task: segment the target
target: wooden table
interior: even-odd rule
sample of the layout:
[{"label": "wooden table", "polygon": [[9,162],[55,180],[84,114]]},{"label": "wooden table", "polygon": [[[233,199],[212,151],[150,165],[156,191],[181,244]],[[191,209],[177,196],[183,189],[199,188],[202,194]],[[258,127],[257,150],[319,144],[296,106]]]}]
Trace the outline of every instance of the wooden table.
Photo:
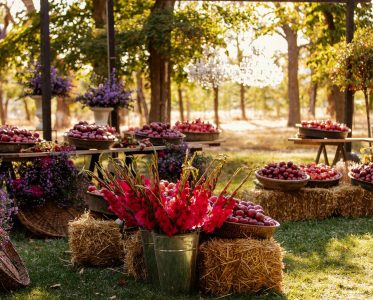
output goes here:
[{"label": "wooden table", "polygon": [[321,153],[324,157],[325,164],[329,165],[329,162],[326,149],[326,145],[337,146],[335,154],[332,165],[335,165],[342,157],[344,161],[347,161],[347,154],[344,145],[347,143],[358,142],[362,142],[373,143],[373,138],[355,138],[335,139],[331,139],[323,138],[325,139],[310,138],[306,138],[292,137],[287,140],[295,144],[310,145],[318,145],[319,147],[317,153],[315,162],[319,164]]}]

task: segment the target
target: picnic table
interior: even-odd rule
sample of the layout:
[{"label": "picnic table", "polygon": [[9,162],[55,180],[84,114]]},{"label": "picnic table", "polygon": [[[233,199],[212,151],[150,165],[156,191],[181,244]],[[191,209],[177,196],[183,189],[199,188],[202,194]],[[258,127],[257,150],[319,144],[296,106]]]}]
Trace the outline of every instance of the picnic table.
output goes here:
[{"label": "picnic table", "polygon": [[325,164],[329,165],[329,161],[327,153],[326,146],[337,146],[332,165],[335,165],[341,158],[345,161],[347,161],[347,154],[344,145],[347,143],[358,142],[362,142],[373,143],[373,138],[346,138],[342,139],[314,138],[290,137],[292,138],[288,138],[288,141],[295,143],[293,144],[310,145],[319,145],[315,161],[318,164],[322,153],[324,158]]},{"label": "picnic table", "polygon": [[[133,155],[142,155],[151,154],[162,150],[166,150],[168,148],[166,146],[162,146],[142,147],[137,146],[132,148],[114,148],[102,150],[95,149],[83,150],[79,150],[69,151],[69,154],[73,156],[90,156],[89,170],[94,172],[96,164],[100,161],[101,155],[116,155],[120,153],[125,154],[127,163],[132,159]],[[29,160],[36,158],[61,155],[64,152],[22,152],[18,153],[0,153],[1,169],[6,169],[10,171],[11,176],[15,178],[15,176],[12,163],[15,162]],[[220,140],[210,141],[192,142],[188,142],[188,147],[191,152],[202,151],[204,147],[220,146],[223,141],[225,140],[221,139]]]}]

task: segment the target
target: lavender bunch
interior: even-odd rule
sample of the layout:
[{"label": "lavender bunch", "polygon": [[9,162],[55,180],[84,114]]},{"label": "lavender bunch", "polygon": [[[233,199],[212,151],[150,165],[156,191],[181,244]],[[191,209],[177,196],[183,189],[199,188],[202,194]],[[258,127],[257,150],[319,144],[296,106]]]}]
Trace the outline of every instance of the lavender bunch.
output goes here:
[{"label": "lavender bunch", "polygon": [[[58,74],[57,70],[53,67],[51,67],[51,91],[52,95],[57,96],[67,96],[72,87],[71,83],[68,79],[63,77]],[[34,69],[32,73],[28,76],[28,80],[24,84],[26,88],[26,95],[42,95],[42,70],[40,64],[36,64]]]},{"label": "lavender bunch", "polygon": [[77,97],[77,101],[87,106],[92,107],[115,107],[113,108],[122,107],[128,108],[132,105],[131,91],[125,91],[123,82],[119,81],[115,76],[112,76],[112,80],[108,79],[103,83],[95,87],[90,86],[85,94]]},{"label": "lavender bunch", "polygon": [[8,234],[12,227],[13,223],[13,216],[17,213],[17,209],[14,205],[14,203],[12,200],[5,191],[1,190],[0,191],[0,243],[5,239],[7,238]]},{"label": "lavender bunch", "polygon": [[60,206],[67,206],[75,204],[79,199],[81,195],[81,185],[85,183],[86,179],[82,178],[74,164],[67,154],[63,154],[58,156],[45,157],[36,159],[31,162],[21,164],[18,169],[19,178],[8,181],[8,185],[11,197],[15,198],[19,207],[41,206],[48,200],[53,200]]}]

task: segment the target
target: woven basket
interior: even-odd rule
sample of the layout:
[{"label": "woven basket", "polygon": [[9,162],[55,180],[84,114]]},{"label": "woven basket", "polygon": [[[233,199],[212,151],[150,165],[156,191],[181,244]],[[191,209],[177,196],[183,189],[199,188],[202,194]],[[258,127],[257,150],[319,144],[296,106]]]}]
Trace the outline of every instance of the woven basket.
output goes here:
[{"label": "woven basket", "polygon": [[329,131],[312,128],[307,128],[299,126],[298,129],[298,134],[303,137],[314,138],[321,138],[340,139],[345,139],[348,135],[348,133],[352,130],[346,131]]},{"label": "woven basket", "polygon": [[87,150],[91,149],[106,150],[111,148],[117,141],[117,140],[112,141],[102,140],[88,140],[70,137],[69,136],[65,136],[65,141],[66,141],[70,144],[74,145],[77,149]]},{"label": "woven basket", "polygon": [[26,268],[20,257],[14,247],[10,240],[4,240],[0,245],[0,288],[8,291],[17,289],[29,285],[30,279]]},{"label": "woven basket", "polygon": [[354,178],[351,174],[351,172],[347,175],[349,176],[351,180],[351,184],[355,186],[359,186],[366,190],[371,191],[373,191],[373,183],[371,183]]},{"label": "woven basket", "polygon": [[83,210],[78,208],[72,207],[58,207],[56,203],[52,201],[48,201],[40,207],[26,208],[19,209],[17,216],[20,221],[29,231],[38,236],[43,237],[67,237],[68,233],[68,222],[73,220],[78,217],[82,214]]},{"label": "woven basket", "polygon": [[258,180],[263,187],[263,188],[272,190],[291,191],[299,190],[301,188],[305,186],[309,180],[309,176],[307,174],[307,179],[301,180],[282,180],[269,178],[262,176],[258,174],[258,170],[257,172],[256,170],[255,175]]},{"label": "woven basket", "polygon": [[185,135],[179,138],[159,138],[149,137],[146,135],[145,135],[137,133],[135,134],[135,138],[139,141],[143,139],[147,139],[148,138],[151,143],[155,146],[163,146],[169,144],[176,144],[176,145],[180,144],[184,141]]},{"label": "woven basket", "polygon": [[0,153],[17,153],[21,151],[22,149],[26,149],[35,146],[35,143],[16,143],[4,142],[0,142]]},{"label": "woven basket", "polygon": [[220,132],[212,133],[207,133],[189,132],[183,132],[183,133],[185,136],[185,141],[191,142],[196,141],[213,141],[219,139]]},{"label": "woven basket", "polygon": [[214,231],[214,235],[221,238],[225,238],[234,239],[250,237],[254,238],[263,239],[270,239],[275,231],[280,225],[276,220],[276,226],[262,226],[246,224],[235,223],[229,222],[224,222],[222,226]]}]

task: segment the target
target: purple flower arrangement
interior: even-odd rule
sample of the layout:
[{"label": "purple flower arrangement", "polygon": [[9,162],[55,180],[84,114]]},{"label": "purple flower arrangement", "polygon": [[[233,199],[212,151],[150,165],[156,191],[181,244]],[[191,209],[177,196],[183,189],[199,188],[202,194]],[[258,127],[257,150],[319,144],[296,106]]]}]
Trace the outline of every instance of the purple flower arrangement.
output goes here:
[{"label": "purple flower arrangement", "polygon": [[46,201],[51,200],[55,202],[60,206],[70,206],[75,204],[82,199],[81,189],[86,190],[82,186],[86,184],[88,187],[88,182],[87,178],[82,178],[82,175],[67,154],[64,153],[58,156],[49,156],[35,159],[31,162],[21,163],[17,170],[18,178],[8,180],[8,189],[10,196],[16,199],[17,204],[20,208],[25,207],[38,206],[43,205]]},{"label": "purple flower arrangement", "polygon": [[11,229],[13,224],[13,216],[17,213],[17,209],[14,205],[14,201],[10,198],[6,192],[0,189],[0,243],[5,239],[7,238],[8,234],[8,233]]},{"label": "purple flower arrangement", "polygon": [[131,107],[132,101],[131,94],[133,93],[130,91],[125,91],[123,82],[119,81],[114,75],[112,80],[108,79],[102,84],[100,84],[96,87],[90,86],[85,94],[77,97],[77,101],[87,106],[92,107],[114,107],[112,108],[123,107],[127,108]]},{"label": "purple flower arrangement", "polygon": [[[53,96],[67,96],[70,91],[72,87],[71,83],[68,79],[63,77],[58,74],[57,70],[53,67],[51,67],[51,92]],[[40,64],[36,64],[34,69],[27,81],[24,83],[26,88],[26,95],[42,95],[42,70]]]}]

